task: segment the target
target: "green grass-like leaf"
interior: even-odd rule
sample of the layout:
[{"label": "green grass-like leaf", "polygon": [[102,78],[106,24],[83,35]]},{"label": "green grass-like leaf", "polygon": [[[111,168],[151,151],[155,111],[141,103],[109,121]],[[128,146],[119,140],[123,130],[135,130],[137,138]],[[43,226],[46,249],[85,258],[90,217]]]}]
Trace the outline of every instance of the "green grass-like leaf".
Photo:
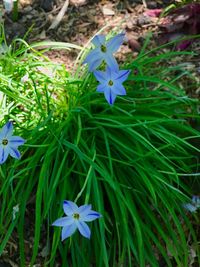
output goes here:
[{"label": "green grass-like leaf", "polygon": [[[22,155],[20,162],[10,158],[0,168],[0,245],[0,255],[9,245],[9,238],[17,236],[19,243],[20,266],[29,266],[23,240],[28,240],[31,250],[31,267],[36,262],[41,262],[40,252],[45,247],[50,248],[49,254],[45,257],[42,266],[53,266],[61,261],[60,266],[147,266],[159,266],[159,258],[168,266],[189,266],[190,258],[188,244],[188,235],[191,239],[190,242],[197,243],[197,236],[182,204],[188,202],[193,175],[198,171],[199,147],[192,141],[200,139],[199,131],[193,128],[189,123],[191,119],[199,120],[197,109],[200,100],[190,98],[179,85],[182,75],[176,78],[174,71],[182,67],[166,68],[164,63],[174,56],[185,55],[193,56],[193,53],[175,52],[162,53],[159,49],[146,52],[146,44],[140,56],[127,65],[132,71],[126,83],[127,97],[117,97],[115,106],[109,106],[102,95],[96,92],[97,83],[92,74],[88,74],[79,66],[80,72],[73,77],[66,70],[64,66],[53,64],[36,48],[45,46],[83,49],[77,46],[52,43],[40,43],[28,46],[24,41],[17,40],[0,59],[1,125],[9,119],[14,120],[15,132],[28,141],[21,149]],[[62,204],[63,199],[76,200],[78,204],[91,203],[94,209],[101,213],[104,217],[91,224],[92,236],[90,242],[77,233],[61,244],[60,237],[60,229],[51,226],[54,220],[63,215]],[[55,74],[51,77],[37,68],[43,66]],[[13,222],[13,206],[20,205],[18,214]],[[21,80],[28,73],[29,78],[25,83]],[[5,42],[2,34],[1,43]],[[135,67],[139,73],[134,73]],[[34,240],[33,244],[30,237]]]}]

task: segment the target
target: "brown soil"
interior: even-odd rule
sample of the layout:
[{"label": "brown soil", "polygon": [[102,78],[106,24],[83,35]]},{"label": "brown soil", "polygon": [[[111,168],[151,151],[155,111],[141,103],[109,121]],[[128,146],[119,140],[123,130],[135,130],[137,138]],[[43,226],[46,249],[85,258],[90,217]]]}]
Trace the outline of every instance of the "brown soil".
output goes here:
[{"label": "brown soil", "polygon": [[[140,48],[140,45],[147,32],[152,31],[157,32],[158,30],[157,25],[156,27],[157,20],[144,15],[144,12],[148,9],[164,7],[175,1],[166,0],[164,1],[154,1],[126,0],[122,1],[116,0],[112,1],[104,0],[95,1],[91,0],[71,0],[65,13],[59,25],[54,29],[49,29],[66,0],[19,0],[19,18],[17,22],[13,22],[11,18],[11,14],[4,13],[3,19],[4,21],[7,40],[10,41],[16,37],[26,38],[29,43],[34,41],[51,40],[73,43],[81,46],[86,44],[91,37],[104,27],[107,26],[103,33],[106,33],[115,28],[126,31],[130,48],[124,46],[122,50],[125,53],[129,52],[137,53]],[[71,53],[64,51],[51,51],[48,55],[52,60],[66,65],[67,69],[70,69],[73,65],[74,60],[77,55],[77,50]],[[26,34],[28,30],[30,32]]]}]

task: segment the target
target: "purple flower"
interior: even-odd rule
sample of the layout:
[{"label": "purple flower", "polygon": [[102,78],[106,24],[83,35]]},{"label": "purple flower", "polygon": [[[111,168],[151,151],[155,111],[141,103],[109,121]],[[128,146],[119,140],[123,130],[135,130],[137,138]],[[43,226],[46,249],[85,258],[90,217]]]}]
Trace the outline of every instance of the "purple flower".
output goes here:
[{"label": "purple flower", "polygon": [[89,67],[89,71],[92,72],[104,61],[111,69],[118,69],[118,64],[116,60],[113,55],[119,48],[123,42],[124,41],[125,33],[120,33],[112,38],[108,41],[106,43],[106,39],[104,35],[98,35],[93,38],[92,42],[95,46],[95,48],[88,54],[83,63],[83,64],[87,63]]},{"label": "purple flower", "polygon": [[20,157],[20,153],[17,148],[19,146],[24,144],[25,140],[18,136],[12,136],[13,132],[13,127],[12,122],[7,122],[3,127],[0,132],[0,164],[3,164],[6,160],[7,159],[9,154],[14,158],[19,159]]},{"label": "purple flower", "polygon": [[67,238],[69,237],[78,229],[81,234],[82,235],[87,238],[90,239],[91,232],[89,227],[88,226],[85,222],[89,222],[99,218],[102,216],[98,212],[91,210],[91,205],[83,205],[79,207],[73,202],[71,201],[66,201],[66,199],[63,203],[63,208],[64,212],[67,216],[58,219],[51,225],[56,226],[58,226],[63,227],[61,235],[62,241]]},{"label": "purple flower", "polygon": [[108,103],[111,105],[113,104],[117,95],[126,95],[126,91],[123,85],[122,84],[127,78],[130,72],[130,70],[111,70],[108,66],[105,72],[99,71],[94,71],[94,74],[96,78],[100,83],[97,88],[98,93],[99,92],[103,92]]},{"label": "purple flower", "polygon": [[191,45],[192,41],[190,40],[184,40],[186,41],[182,41],[182,42],[178,44],[177,49],[178,50],[182,50],[180,51],[185,50]]}]

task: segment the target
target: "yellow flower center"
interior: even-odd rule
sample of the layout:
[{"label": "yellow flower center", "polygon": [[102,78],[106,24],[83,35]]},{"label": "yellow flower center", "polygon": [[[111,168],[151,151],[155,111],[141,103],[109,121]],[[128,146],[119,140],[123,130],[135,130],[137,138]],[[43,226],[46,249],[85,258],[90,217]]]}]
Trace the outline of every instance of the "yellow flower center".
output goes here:
[{"label": "yellow flower center", "polygon": [[3,139],[2,142],[2,143],[5,147],[8,143],[8,140],[7,139]]},{"label": "yellow flower center", "polygon": [[107,49],[106,46],[102,45],[101,46],[101,51],[104,53],[106,53]]},{"label": "yellow flower center", "polygon": [[111,79],[108,83],[109,86],[112,86],[113,85],[113,81]]},{"label": "yellow flower center", "polygon": [[78,213],[74,213],[73,215],[74,219],[78,219],[77,220],[81,217],[80,216]]}]

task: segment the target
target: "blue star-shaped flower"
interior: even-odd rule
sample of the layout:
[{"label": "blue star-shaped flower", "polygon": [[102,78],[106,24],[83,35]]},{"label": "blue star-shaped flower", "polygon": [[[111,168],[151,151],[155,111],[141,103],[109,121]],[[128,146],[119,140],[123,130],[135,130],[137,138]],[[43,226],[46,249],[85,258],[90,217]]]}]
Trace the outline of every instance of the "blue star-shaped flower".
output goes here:
[{"label": "blue star-shaped flower", "polygon": [[130,72],[130,70],[111,70],[108,66],[105,72],[99,71],[94,71],[94,74],[96,78],[100,83],[97,88],[98,93],[99,92],[103,92],[108,103],[111,105],[113,104],[117,95],[126,95],[126,91],[123,85],[122,84],[127,78]]},{"label": "blue star-shaped flower", "polygon": [[85,237],[89,239],[91,234],[90,228],[88,226],[85,222],[89,222],[101,217],[101,216],[98,212],[91,210],[91,205],[83,205],[79,207],[73,202],[71,201],[66,201],[66,199],[63,203],[63,209],[65,213],[67,216],[58,219],[51,225],[55,226],[59,226],[64,228],[62,230],[61,237],[62,241],[67,238],[69,237],[78,229],[81,234]]},{"label": "blue star-shaped flower", "polygon": [[118,69],[118,64],[116,60],[113,55],[119,48],[123,42],[124,41],[125,33],[120,33],[112,38],[108,41],[106,43],[106,39],[104,35],[98,35],[93,38],[92,42],[95,46],[95,48],[88,54],[83,63],[83,64],[87,63],[89,67],[89,71],[92,72],[104,61],[106,62],[107,66],[114,70],[114,69]]},{"label": "blue star-shaped flower", "polygon": [[12,122],[7,122],[3,127],[0,132],[0,164],[3,164],[6,160],[7,159],[9,154],[14,158],[19,159],[20,157],[20,153],[17,148],[19,146],[24,144],[25,140],[18,136],[12,136],[13,132],[13,127]]},{"label": "blue star-shaped flower", "polygon": [[194,212],[196,212],[196,210],[200,209],[200,196],[195,196],[195,194],[192,198],[192,199],[191,203],[187,203],[183,204],[183,207],[189,211],[193,213]]}]

